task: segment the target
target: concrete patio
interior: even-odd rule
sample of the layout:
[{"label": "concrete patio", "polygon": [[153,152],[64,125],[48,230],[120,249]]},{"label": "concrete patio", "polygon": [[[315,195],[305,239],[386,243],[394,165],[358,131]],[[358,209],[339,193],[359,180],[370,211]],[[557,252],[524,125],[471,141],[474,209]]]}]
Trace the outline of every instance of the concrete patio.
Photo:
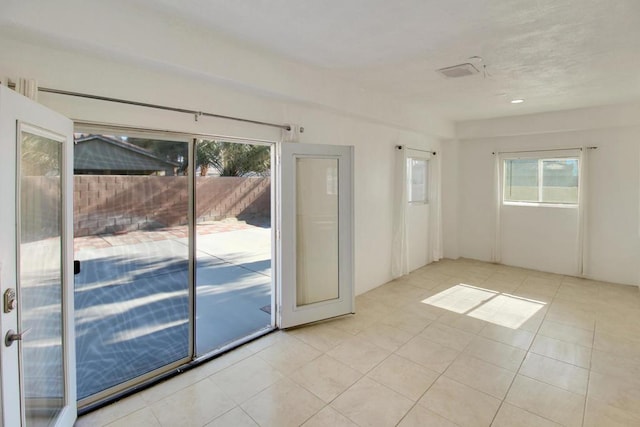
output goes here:
[{"label": "concrete patio", "polygon": [[[188,246],[186,227],[174,227],[148,232],[139,231],[121,235],[89,236],[75,239],[75,258],[82,262],[82,271],[75,278],[76,340],[78,397],[83,398],[188,356],[189,347]],[[240,222],[218,221],[197,226],[196,313],[196,354],[203,354],[270,325],[271,317],[265,308],[271,305],[271,228],[257,227]]]}]

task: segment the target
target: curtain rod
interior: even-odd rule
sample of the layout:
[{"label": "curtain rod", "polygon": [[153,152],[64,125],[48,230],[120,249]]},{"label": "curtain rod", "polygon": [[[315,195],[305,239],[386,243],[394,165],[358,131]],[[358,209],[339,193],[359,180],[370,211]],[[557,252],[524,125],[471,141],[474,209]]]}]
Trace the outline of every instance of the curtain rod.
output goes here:
[{"label": "curtain rod", "polygon": [[[163,110],[188,114],[193,114],[196,122],[200,116],[231,120],[265,126],[274,127],[290,131],[291,126],[253,120],[194,110],[160,105],[109,97],[76,92],[42,87],[38,87],[38,91],[55,94],[70,96],[117,103]],[[8,83],[8,87],[14,89],[16,85],[13,83]]]},{"label": "curtain rod", "polygon": [[[549,152],[556,151],[579,150],[583,150],[583,147],[572,147],[568,148],[554,149],[538,150],[534,150],[514,151],[496,152],[492,152],[493,155],[498,154],[511,154],[526,153]],[[587,146],[586,149],[594,150],[598,148],[597,146]]]},{"label": "curtain rod", "polygon": [[436,151],[432,151],[426,150],[417,149],[401,145],[396,145],[396,149],[399,150],[401,150],[405,148],[408,149],[416,151],[424,152],[429,153],[433,155],[436,155],[437,153]]}]

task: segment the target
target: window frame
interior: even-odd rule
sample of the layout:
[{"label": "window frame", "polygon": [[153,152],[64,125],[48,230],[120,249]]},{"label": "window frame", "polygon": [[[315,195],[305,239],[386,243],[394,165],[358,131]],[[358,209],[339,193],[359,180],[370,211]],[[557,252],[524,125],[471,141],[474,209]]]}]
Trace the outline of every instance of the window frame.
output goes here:
[{"label": "window frame", "polygon": [[[579,154],[557,154],[541,152],[537,155],[517,156],[505,156],[500,158],[500,170],[501,182],[500,186],[501,196],[501,205],[506,206],[523,206],[544,207],[567,208],[576,208],[580,205],[581,161]],[[578,197],[576,202],[560,202],[556,201],[550,202],[546,202],[542,200],[542,196],[544,187],[544,163],[550,161],[565,161],[567,160],[574,160],[577,164],[577,175],[578,181],[576,189]],[[505,177],[507,161],[513,160],[536,160],[538,169],[537,180],[537,201],[526,201],[508,200],[506,197],[507,182]]]},{"label": "window frame", "polygon": [[[425,156],[412,156],[408,155],[406,158],[406,180],[407,202],[410,205],[428,205],[430,198],[429,190],[430,176],[429,178],[430,170],[430,159]],[[423,198],[418,200],[412,200],[411,196],[413,195],[412,189],[413,185],[412,183],[413,179],[413,166],[412,161],[419,161],[424,162],[424,187]]]}]

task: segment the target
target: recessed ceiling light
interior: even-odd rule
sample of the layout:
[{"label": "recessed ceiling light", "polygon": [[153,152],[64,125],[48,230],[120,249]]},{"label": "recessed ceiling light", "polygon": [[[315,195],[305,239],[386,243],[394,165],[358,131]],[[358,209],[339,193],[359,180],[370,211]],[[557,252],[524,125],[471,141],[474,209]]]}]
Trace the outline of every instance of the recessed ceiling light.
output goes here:
[{"label": "recessed ceiling light", "polygon": [[514,99],[510,101],[512,104],[519,104],[524,102],[524,99]]}]

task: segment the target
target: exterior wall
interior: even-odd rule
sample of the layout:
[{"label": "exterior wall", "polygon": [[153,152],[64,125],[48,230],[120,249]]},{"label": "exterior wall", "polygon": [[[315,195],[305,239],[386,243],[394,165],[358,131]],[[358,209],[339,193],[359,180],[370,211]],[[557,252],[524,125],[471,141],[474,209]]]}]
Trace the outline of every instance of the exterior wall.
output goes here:
[{"label": "exterior wall", "polygon": [[218,220],[231,217],[236,217],[242,219],[249,219],[253,217],[269,218],[271,214],[271,179],[267,177],[196,177],[196,213],[198,222]]}]

